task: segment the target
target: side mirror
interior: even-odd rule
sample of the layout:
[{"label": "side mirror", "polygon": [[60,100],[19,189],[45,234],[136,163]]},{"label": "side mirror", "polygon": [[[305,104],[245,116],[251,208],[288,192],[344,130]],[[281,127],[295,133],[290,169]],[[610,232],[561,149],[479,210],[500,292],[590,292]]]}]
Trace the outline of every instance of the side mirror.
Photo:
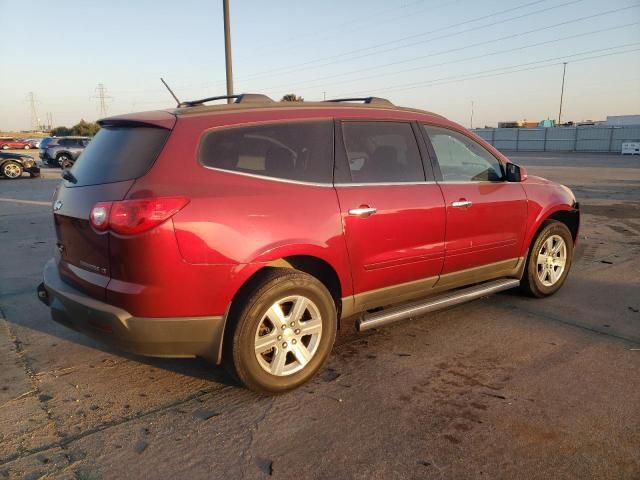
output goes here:
[{"label": "side mirror", "polygon": [[510,162],[506,164],[506,180],[509,182],[521,182],[526,180],[527,174],[525,168],[518,165]]}]

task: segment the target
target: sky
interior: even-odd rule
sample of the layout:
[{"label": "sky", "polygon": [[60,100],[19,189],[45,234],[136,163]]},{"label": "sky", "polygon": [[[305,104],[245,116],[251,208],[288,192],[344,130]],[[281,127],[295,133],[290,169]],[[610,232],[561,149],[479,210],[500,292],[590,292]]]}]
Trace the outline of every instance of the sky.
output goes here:
[{"label": "sky", "polygon": [[[498,121],[557,119],[564,61],[567,65],[562,120],[602,120],[608,115],[640,114],[640,2],[636,0],[385,0],[230,0],[231,34],[235,92],[263,93],[277,99],[290,92],[311,100],[358,96],[380,96],[400,105],[435,111],[470,128],[473,107],[473,127],[496,126]],[[36,113],[44,124],[49,113],[55,126],[71,126],[82,119],[93,122],[101,116],[96,86],[105,85],[108,115],[174,107],[174,101],[158,79],[163,76],[181,100],[226,94],[222,0],[108,0],[65,0],[51,1],[0,0],[0,130],[30,130],[32,113],[29,95],[32,91]]]}]

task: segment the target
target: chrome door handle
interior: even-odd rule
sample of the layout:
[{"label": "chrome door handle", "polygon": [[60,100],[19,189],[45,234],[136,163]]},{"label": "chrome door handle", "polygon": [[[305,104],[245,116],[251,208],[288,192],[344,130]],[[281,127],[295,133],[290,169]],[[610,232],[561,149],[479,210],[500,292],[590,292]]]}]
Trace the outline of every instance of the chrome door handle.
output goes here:
[{"label": "chrome door handle", "polygon": [[367,217],[372,215],[376,213],[378,209],[371,207],[359,207],[357,208],[349,209],[348,214],[354,216]]},{"label": "chrome door handle", "polygon": [[457,208],[466,208],[471,206],[472,204],[472,202],[467,200],[458,200],[460,201],[455,201],[451,203],[452,207]]}]

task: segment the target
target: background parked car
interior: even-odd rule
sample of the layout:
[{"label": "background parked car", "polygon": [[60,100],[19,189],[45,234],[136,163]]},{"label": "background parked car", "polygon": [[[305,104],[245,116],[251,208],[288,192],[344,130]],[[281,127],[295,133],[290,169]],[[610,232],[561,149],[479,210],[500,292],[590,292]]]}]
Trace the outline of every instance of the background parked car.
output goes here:
[{"label": "background parked car", "polygon": [[23,139],[9,138],[0,139],[0,148],[4,150],[9,149],[23,149],[27,150],[31,148],[31,143],[28,141]]},{"label": "background parked car", "polygon": [[40,169],[36,164],[35,160],[29,155],[0,152],[0,176],[13,180],[21,177],[24,172],[29,173],[32,178],[40,176]]},{"label": "background parked car", "polygon": [[42,138],[31,138],[25,140],[30,143],[31,148],[39,148]]},{"label": "background parked car", "polygon": [[41,144],[39,156],[42,161],[52,165],[56,165],[62,168],[68,168],[72,166],[80,155],[84,150],[90,141],[90,137],[62,137],[58,138],[52,138],[45,144],[44,149]]}]

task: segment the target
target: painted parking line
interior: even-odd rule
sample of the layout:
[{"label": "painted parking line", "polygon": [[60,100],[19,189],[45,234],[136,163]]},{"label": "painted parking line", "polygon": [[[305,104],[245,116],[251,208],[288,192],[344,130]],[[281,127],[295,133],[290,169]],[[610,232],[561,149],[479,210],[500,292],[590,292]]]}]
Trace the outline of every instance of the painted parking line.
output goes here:
[{"label": "painted parking line", "polygon": [[47,206],[51,206],[51,202],[45,201],[22,200],[19,199],[5,198],[0,197],[0,202],[6,202],[24,204],[36,205]]}]

